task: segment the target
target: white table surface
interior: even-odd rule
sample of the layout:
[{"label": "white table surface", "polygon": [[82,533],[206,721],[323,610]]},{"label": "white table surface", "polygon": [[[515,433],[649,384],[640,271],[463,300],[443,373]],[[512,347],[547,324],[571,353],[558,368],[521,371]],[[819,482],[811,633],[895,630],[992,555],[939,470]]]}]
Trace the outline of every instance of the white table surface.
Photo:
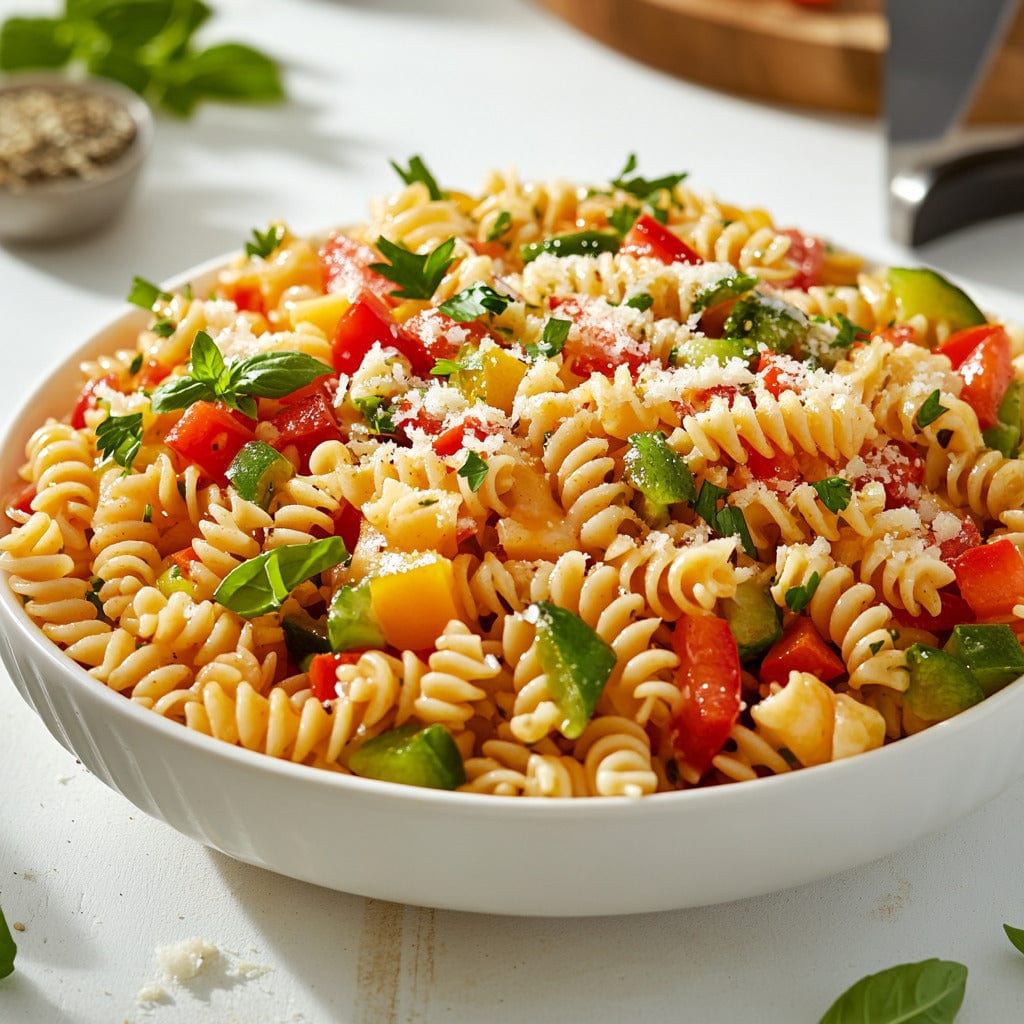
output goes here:
[{"label": "white table surface", "polygon": [[[957,826],[886,859],[804,888],[722,906],[621,918],[511,919],[414,908],[327,891],[231,861],[149,819],[92,777],[50,737],[4,677],[0,685],[0,901],[9,922],[22,922],[16,973],[0,984],[0,1020],[8,1024],[131,1024],[337,1022],[345,1024],[670,1021],[706,1024],[816,1022],[837,995],[857,978],[893,964],[936,957],[960,960],[971,970],[959,1024],[993,1024],[1022,1019],[1024,962],[1002,935],[1003,921],[1024,927],[1024,785],[1019,784]],[[647,175],[688,168],[694,182],[738,203],[767,207],[782,224],[800,224],[885,260],[927,262],[958,276],[995,308],[1024,312],[1024,217],[961,232],[912,255],[887,241],[881,197],[884,148],[877,122],[824,117],[723,96],[645,68],[585,39],[527,2],[379,0],[220,0],[206,39],[235,37],[274,52],[286,66],[291,103],[271,110],[205,106],[191,122],[161,117],[151,162],[131,209],[105,233],[64,247],[0,249],[5,424],[20,395],[122,305],[133,273],[157,280],[240,245],[252,227],[281,216],[300,232],[361,217],[368,197],[397,185],[387,161],[421,153],[445,185],[478,187],[487,169],[514,165],[525,175],[607,180],[635,150]],[[221,951],[192,984],[173,984],[161,971],[156,950],[198,937]],[[2,0],[0,14],[53,12],[57,1]],[[737,825],[737,842],[749,845],[751,871],[757,871],[757,839]],[[139,1001],[148,985],[164,992],[159,1002]]]}]

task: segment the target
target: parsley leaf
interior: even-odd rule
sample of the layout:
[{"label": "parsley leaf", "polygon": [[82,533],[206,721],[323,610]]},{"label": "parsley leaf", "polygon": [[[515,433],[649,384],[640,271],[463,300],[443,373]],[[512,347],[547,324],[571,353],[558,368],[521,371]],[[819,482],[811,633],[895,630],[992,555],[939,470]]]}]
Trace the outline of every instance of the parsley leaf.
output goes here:
[{"label": "parsley leaf", "polygon": [[377,248],[390,263],[371,263],[368,267],[400,286],[390,294],[396,297],[427,300],[431,298],[454,259],[452,255],[455,245],[455,239],[451,238],[439,245],[429,254],[417,254],[380,236],[377,241]]},{"label": "parsley leaf", "polygon": [[696,500],[693,504],[694,511],[702,519],[721,537],[737,536],[745,553],[752,558],[756,557],[756,550],[742,511],[738,507],[726,505],[719,510],[718,502],[728,497],[728,490],[705,480],[702,484]]},{"label": "parsley leaf", "polygon": [[621,236],[625,236],[633,226],[641,211],[638,207],[624,204],[618,207],[608,214],[609,225]]},{"label": "parsley leaf", "polygon": [[551,317],[546,321],[540,342],[527,344],[524,349],[531,358],[552,357],[561,353],[572,325],[571,321],[566,319]]},{"label": "parsley leaf", "polygon": [[501,314],[513,300],[510,296],[499,293],[489,286],[481,282],[476,282],[442,303],[439,308],[444,313],[456,321],[465,322],[473,320],[486,314]]},{"label": "parsley leaf", "polygon": [[[170,337],[178,326],[169,318],[163,317],[155,321],[150,327],[151,332],[160,337]],[[141,352],[138,357],[140,361],[141,368]]]},{"label": "parsley leaf", "polygon": [[786,592],[784,599],[787,606],[793,613],[798,613],[806,608],[817,589],[820,582],[820,575],[815,571],[810,574],[806,584],[789,588]]},{"label": "parsley leaf", "polygon": [[696,295],[691,308],[691,313],[703,310],[729,299],[738,297],[753,289],[758,283],[757,277],[740,272],[730,275],[702,288]]},{"label": "parsley leaf", "polygon": [[935,389],[924,401],[919,409],[915,418],[915,423],[918,428],[923,429],[935,421],[949,409],[941,404],[941,393],[939,389]]},{"label": "parsley leaf", "polygon": [[447,358],[438,358],[431,369],[430,373],[437,376],[446,377],[468,368],[465,362],[460,361]]},{"label": "parsley leaf", "polygon": [[654,302],[653,298],[649,293],[641,292],[632,296],[624,302],[624,306],[636,309],[642,312],[650,309]]},{"label": "parsley leaf", "polygon": [[129,368],[129,373],[133,375],[138,374],[142,368],[144,360],[142,352],[138,352],[133,358]]},{"label": "parsley leaf", "polygon": [[628,158],[625,165],[617,177],[611,180],[611,184],[616,188],[631,194],[642,202],[653,202],[659,193],[666,190],[671,191],[687,176],[686,172],[665,175],[654,179],[647,179],[638,175],[631,178],[626,178],[637,168],[637,159],[635,154],[631,153]]},{"label": "parsley leaf", "polygon": [[396,433],[396,428],[394,417],[397,407],[382,396],[373,395],[360,398],[354,398],[353,403],[367,422],[373,432],[377,434],[392,435]]},{"label": "parsley leaf", "polygon": [[852,347],[855,341],[868,338],[870,334],[868,330],[854,323],[842,313],[836,313],[830,321],[840,329],[831,343],[831,347],[846,349]]},{"label": "parsley leaf", "polygon": [[818,497],[828,510],[834,513],[839,513],[848,507],[852,498],[852,483],[840,477],[830,477],[815,482],[811,485],[817,493]]},{"label": "parsley leaf", "polygon": [[160,413],[187,408],[197,400],[219,401],[252,417],[256,414],[255,397],[281,398],[321,377],[334,373],[333,368],[308,354],[288,351],[261,352],[245,358],[225,361],[219,349],[206,332],[198,331],[192,345],[188,375],[171,378],[157,387],[151,395],[152,412]]},{"label": "parsley leaf", "polygon": [[457,475],[467,480],[471,491],[476,492],[482,485],[489,470],[488,464],[476,452],[470,451],[464,463],[457,471]]},{"label": "parsley leaf", "polygon": [[512,218],[511,213],[507,210],[501,210],[494,223],[486,236],[486,241],[491,242],[497,241],[508,231],[512,224]]},{"label": "parsley leaf", "polygon": [[430,199],[435,201],[448,198],[448,193],[442,190],[420,156],[414,154],[409,160],[409,168],[404,170],[396,161],[389,161],[391,166],[406,185],[410,185],[417,182],[423,183],[427,187]]},{"label": "parsley leaf", "polygon": [[158,301],[169,301],[173,296],[169,293],[162,290],[155,284],[139,276],[134,276],[132,282],[131,288],[125,300],[146,310],[151,310]]},{"label": "parsley leaf", "polygon": [[141,448],[143,432],[141,412],[124,416],[109,416],[96,427],[97,447],[105,459],[111,459],[128,471]]},{"label": "parsley leaf", "polygon": [[106,617],[102,601],[100,597],[100,592],[106,581],[99,577],[92,577],[90,581],[90,588],[85,595],[85,599],[97,610],[97,618],[101,620],[106,620]]},{"label": "parsley leaf", "polygon": [[282,244],[285,234],[283,226],[278,224],[272,225],[262,232],[257,228],[252,228],[253,241],[245,243],[245,251],[248,256],[266,259]]}]

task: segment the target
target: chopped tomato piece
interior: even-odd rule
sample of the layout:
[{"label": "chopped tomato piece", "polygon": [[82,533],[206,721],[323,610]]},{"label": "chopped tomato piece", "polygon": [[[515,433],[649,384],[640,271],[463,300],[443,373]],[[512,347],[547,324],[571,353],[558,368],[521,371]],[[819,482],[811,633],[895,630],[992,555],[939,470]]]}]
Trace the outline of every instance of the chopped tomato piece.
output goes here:
[{"label": "chopped tomato piece", "polygon": [[800,391],[804,385],[806,369],[804,364],[790,356],[769,351],[763,351],[760,355],[757,373],[765,390],[777,398],[786,391]]},{"label": "chopped tomato piece", "polygon": [[342,500],[333,517],[334,525],[334,534],[342,538],[349,553],[353,552],[359,537],[363,516],[359,507]]},{"label": "chopped tomato piece", "polygon": [[1005,334],[1005,329],[1002,325],[985,323],[957,331],[950,335],[946,340],[935,348],[938,353],[946,356],[951,362],[953,369],[958,369],[981,341],[993,335],[1001,332]]},{"label": "chopped tomato piece", "polygon": [[70,423],[76,429],[82,429],[86,426],[85,417],[86,412],[97,407],[96,391],[103,387],[116,388],[117,380],[116,376],[111,373],[103,377],[89,381],[82,389],[72,411]]},{"label": "chopped tomato piece", "polygon": [[960,396],[975,412],[982,431],[994,426],[998,421],[998,411],[1013,376],[1009,337],[1002,325],[995,325],[993,329],[985,331],[975,347],[956,368],[964,383]]},{"label": "chopped tomato piece", "polygon": [[795,619],[766,653],[762,661],[759,676],[763,682],[784,685],[788,682],[790,671],[810,672],[825,683],[845,673],[845,665],[838,655],[820,635],[809,618],[802,616]]},{"label": "chopped tomato piece", "polygon": [[268,421],[273,430],[267,440],[278,452],[294,446],[300,460],[300,472],[308,472],[309,458],[313,450],[324,441],[344,439],[331,407],[322,392],[314,392],[302,400],[287,406]]},{"label": "chopped tomato piece", "polygon": [[950,563],[966,551],[981,544],[982,540],[981,533],[972,519],[964,518],[961,523],[959,532],[954,536],[939,542],[940,556],[943,562]]},{"label": "chopped tomato piece", "polygon": [[258,284],[240,281],[228,285],[223,288],[223,294],[225,298],[234,303],[238,310],[265,314],[266,308],[263,294]]},{"label": "chopped tomato piece", "polygon": [[435,361],[442,358],[454,358],[463,345],[478,343],[492,335],[480,321],[458,322],[434,306],[416,314],[402,325],[403,332],[412,339],[416,339],[425,352]]},{"label": "chopped tomato piece", "polygon": [[175,552],[169,556],[170,561],[178,568],[182,575],[187,578],[191,578],[191,568],[193,563],[198,560],[193,548],[190,544],[188,547]]},{"label": "chopped tomato piece", "polygon": [[977,619],[971,607],[963,597],[954,590],[944,588],[939,591],[941,606],[939,614],[935,616],[925,613],[913,616],[904,609],[893,609],[893,619],[899,627],[944,633],[950,631],[957,625],[973,623]]},{"label": "chopped tomato piece", "polygon": [[911,445],[905,442],[891,441],[880,447],[866,450],[860,454],[866,468],[854,481],[854,489],[861,489],[867,482],[878,481],[884,485],[887,509],[915,505],[924,475],[924,462],[919,452]]},{"label": "chopped tomato piece", "polygon": [[163,381],[171,372],[170,368],[157,360],[151,359],[145,362],[138,374],[136,381],[138,387],[144,390],[151,390]]},{"label": "chopped tomato piece", "polygon": [[916,328],[909,324],[894,324],[872,332],[871,337],[891,344],[895,347],[899,347],[904,344],[921,344],[920,336]]},{"label": "chopped tomato piece", "polygon": [[389,308],[371,292],[363,292],[359,298],[351,304],[339,320],[332,343],[332,362],[337,371],[350,374],[357,370],[366,355],[376,342],[383,347],[395,349],[409,360],[413,372],[420,375],[428,374],[435,361],[419,339],[407,333],[392,319]]},{"label": "chopped tomato piece", "polygon": [[344,652],[315,654],[309,664],[308,672],[312,694],[317,700],[322,702],[334,699],[338,696],[336,689],[336,671],[342,665],[357,663],[364,651],[353,650]]},{"label": "chopped tomato piece", "polygon": [[643,364],[650,360],[650,352],[648,344],[636,338],[621,324],[612,318],[600,304],[573,297],[553,300],[551,304],[559,316],[569,318],[579,330],[571,334],[564,347],[564,358],[572,372],[587,379],[595,372],[611,377],[619,365],[626,365],[634,377]]},{"label": "chopped tomato piece", "polygon": [[770,456],[764,456],[755,450],[748,448],[748,456],[746,465],[755,479],[777,490],[779,485],[799,481],[802,477],[800,458],[797,454],[789,454],[779,451]]},{"label": "chopped tomato piece", "polygon": [[227,482],[225,473],[234,457],[245,443],[253,439],[253,431],[239,421],[230,409],[219,403],[197,401],[190,406],[168,432],[164,439],[166,444],[184,459],[197,466],[211,479],[223,485]]},{"label": "chopped tomato piece", "polygon": [[805,290],[811,286],[820,284],[825,255],[825,244],[821,239],[814,236],[806,235],[797,229],[791,228],[778,232],[790,238],[790,245],[786,253],[786,258],[795,268],[794,277],[788,282],[788,286]]},{"label": "chopped tomato piece", "polygon": [[375,250],[343,235],[333,235],[321,248],[319,255],[323,272],[324,290],[329,293],[341,293],[354,300],[364,291],[368,291],[386,304],[392,304],[394,300],[391,294],[398,286],[382,275],[370,269],[371,264],[383,261]]},{"label": "chopped tomato piece", "polygon": [[741,701],[741,671],[737,644],[727,620],[711,616],[686,616],[677,620],[672,637],[672,646],[681,661],[675,675],[682,699],[671,723],[674,747],[681,758],[702,775],[711,767],[712,760],[722,749],[740,713]]},{"label": "chopped tomato piece", "polygon": [[1008,538],[1001,539],[969,549],[952,562],[957,584],[963,597],[980,621],[1013,618],[1013,607],[1024,602],[1024,559],[1017,548]]},{"label": "chopped tomato piece", "polygon": [[8,505],[6,512],[10,519],[12,511],[26,515],[32,515],[32,504],[37,492],[35,484],[28,484],[21,489],[18,493],[13,496]]},{"label": "chopped tomato piece", "polygon": [[637,256],[655,258],[666,264],[677,262],[688,264],[703,264],[703,258],[669,229],[648,214],[641,214],[637,219],[625,237],[620,251]]},{"label": "chopped tomato piece", "polygon": [[436,453],[441,456],[453,455],[464,447],[467,436],[471,436],[482,442],[489,434],[478,421],[470,418],[440,434],[433,442],[433,447]]}]

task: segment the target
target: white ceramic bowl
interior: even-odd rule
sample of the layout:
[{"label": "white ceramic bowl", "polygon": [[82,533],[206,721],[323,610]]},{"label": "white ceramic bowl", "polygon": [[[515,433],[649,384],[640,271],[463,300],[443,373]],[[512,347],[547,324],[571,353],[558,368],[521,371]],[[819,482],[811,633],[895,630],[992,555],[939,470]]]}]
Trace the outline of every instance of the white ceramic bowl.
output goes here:
[{"label": "white ceramic bowl", "polygon": [[[0,655],[20,693],[59,741],[103,781],[144,811],[231,857],[334,889],[401,902],[471,911],[548,916],[615,914],[669,909],[728,901],[806,883],[888,854],[946,826],[991,799],[1024,773],[1024,680],[1019,680],[962,715],[887,747],[843,761],[752,782],[645,798],[572,800],[516,799],[418,789],[329,773],[227,745],[142,709],[88,676],[36,630],[7,586],[0,584]],[[77,390],[77,365],[85,358],[131,344],[146,315],[138,311],[121,317],[81,348],[26,401],[3,442],[0,481],[14,481],[28,435],[45,416],[65,414]],[[182,277],[202,292],[213,282],[214,264]]]},{"label": "white ceramic bowl", "polygon": [[38,183],[16,190],[0,187],[0,238],[12,242],[53,242],[73,239],[101,227],[117,215],[134,190],[152,141],[153,119],[148,105],[134,93],[117,83],[95,78],[76,79],[55,73],[24,72],[3,76],[0,80],[0,92],[33,88],[71,90],[110,98],[126,110],[135,124],[135,136],[124,153],[93,177],[63,179]]}]

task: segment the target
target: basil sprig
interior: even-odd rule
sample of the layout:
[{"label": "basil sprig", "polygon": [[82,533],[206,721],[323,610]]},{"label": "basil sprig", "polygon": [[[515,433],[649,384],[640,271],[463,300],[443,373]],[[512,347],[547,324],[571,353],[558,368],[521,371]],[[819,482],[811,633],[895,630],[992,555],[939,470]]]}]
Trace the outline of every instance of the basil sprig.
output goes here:
[{"label": "basil sprig", "polygon": [[0,979],[7,977],[13,972],[17,949],[1,908],[0,910]]},{"label": "basil sprig", "polygon": [[294,588],[304,581],[341,563],[349,556],[346,545],[340,537],[332,536],[304,544],[282,546],[243,562],[228,574],[213,595],[215,601],[246,619],[278,609]]},{"label": "basil sprig", "polygon": [[206,332],[198,331],[193,342],[190,355],[189,374],[168,380],[155,389],[151,397],[151,407],[156,414],[187,408],[198,400],[218,401],[251,417],[256,418],[256,397],[281,398],[334,371],[332,367],[305,353],[286,351],[261,352],[245,358],[225,360],[217,346]]},{"label": "basil sprig", "polygon": [[933,958],[917,963],[901,964],[863,978],[842,994],[823,1016],[818,1024],[862,1024],[869,1021],[873,1024],[950,1024],[955,1018],[964,998],[968,970],[963,964]]},{"label": "basil sprig", "polygon": [[427,254],[417,254],[381,236],[377,240],[376,247],[389,262],[372,263],[368,267],[400,286],[390,294],[399,298],[426,300],[431,298],[454,260],[455,238],[450,238]]}]

